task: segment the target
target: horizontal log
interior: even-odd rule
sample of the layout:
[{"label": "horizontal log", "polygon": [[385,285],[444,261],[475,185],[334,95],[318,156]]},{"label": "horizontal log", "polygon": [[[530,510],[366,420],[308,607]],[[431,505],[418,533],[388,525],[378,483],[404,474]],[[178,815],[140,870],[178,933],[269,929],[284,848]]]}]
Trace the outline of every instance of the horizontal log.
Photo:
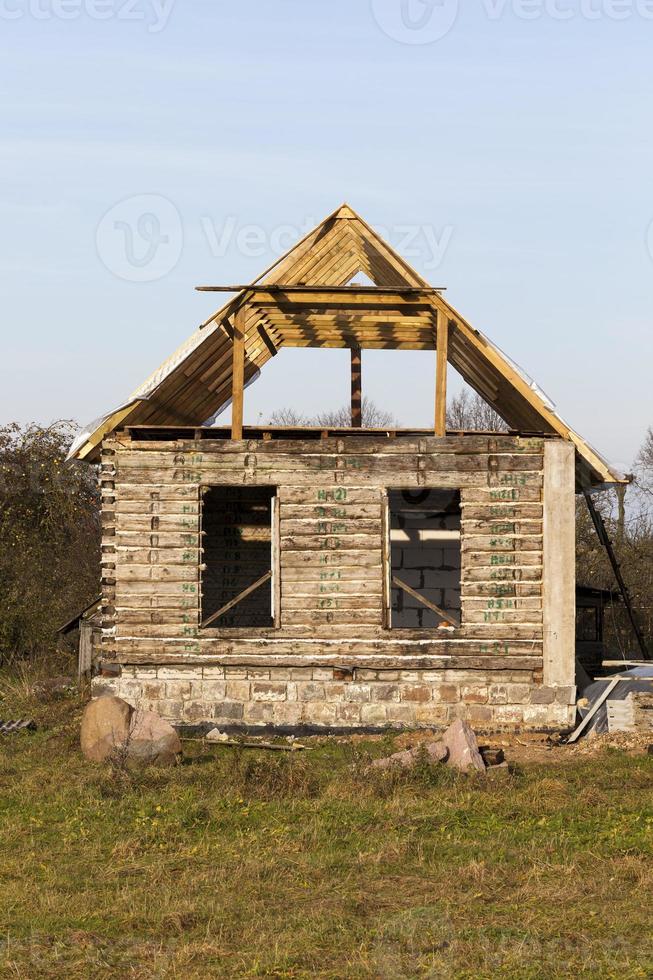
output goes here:
[{"label": "horizontal log", "polygon": [[202,468],[197,470],[151,469],[142,472],[142,478],[176,486],[185,484],[192,485],[198,491],[200,486],[262,486],[281,489],[284,484],[292,483],[294,487],[317,489],[331,489],[335,483],[348,490],[374,488],[379,495],[383,486],[411,489],[417,487],[431,487],[435,489],[458,489],[466,487],[476,487],[481,483],[487,485],[489,474],[484,470],[471,472],[446,469],[439,473],[427,473],[422,470],[405,467],[399,472],[396,467],[390,465],[375,472],[354,467],[317,470],[276,471],[273,475],[254,466],[243,470]]},{"label": "horizontal log", "polygon": [[305,576],[300,580],[289,580],[287,576],[283,577],[281,582],[282,598],[291,597],[312,597],[316,596],[325,597],[346,595],[361,597],[381,597],[383,589],[382,577],[376,573],[374,578],[350,580],[335,579],[325,580],[315,576],[309,577]]},{"label": "horizontal log", "polygon": [[344,507],[354,505],[376,504],[380,506],[382,495],[382,487],[355,488],[323,484],[317,487],[313,484],[308,487],[294,485],[290,486],[279,486],[278,491],[282,511],[286,504],[291,504]]},{"label": "horizontal log", "polygon": [[297,520],[286,518],[282,507],[281,512],[280,528],[283,541],[287,537],[298,535],[337,535],[354,534],[358,535],[369,534],[380,536],[381,532],[381,525],[380,514],[378,519],[361,519],[353,520],[348,517],[337,517],[332,519],[320,518],[309,518]]},{"label": "horizontal log", "polygon": [[[407,629],[395,631],[367,628],[364,637],[335,626],[328,634],[322,637],[300,635],[294,628],[289,630],[269,629],[252,634],[251,629],[233,628],[219,636],[201,633],[195,645],[210,653],[255,652],[262,650],[305,654],[325,651],[352,654],[372,651],[405,655],[426,653],[499,656],[510,659],[517,655],[535,654],[540,657],[542,650],[542,641],[507,639],[489,639],[485,634],[480,638],[462,638],[441,630]],[[149,639],[135,638],[128,640],[123,638],[120,645],[125,649],[151,649],[183,651],[186,644],[183,639],[157,641],[154,646]]]},{"label": "horizontal log", "polygon": [[334,609],[312,610],[307,609],[287,610],[282,600],[282,627],[297,625],[305,625],[310,627],[321,626],[341,625],[349,628],[351,632],[355,631],[361,624],[380,625],[382,621],[382,613],[380,602],[376,609],[358,609],[354,612],[347,609]]},{"label": "horizontal log", "polygon": [[286,550],[281,552],[281,565],[284,572],[287,568],[307,566],[322,570],[350,567],[357,568],[372,567],[381,568],[382,560],[380,544],[376,549],[370,550],[341,550]]},{"label": "horizontal log", "polygon": [[320,611],[332,610],[353,612],[349,619],[355,622],[360,612],[380,611],[382,607],[381,592],[374,595],[370,593],[362,595],[351,595],[337,594],[296,596],[288,593],[282,595],[282,624],[285,620],[287,613],[298,611]]},{"label": "horizontal log", "polygon": [[305,504],[281,502],[280,513],[282,521],[302,521],[308,519],[331,521],[345,519],[351,521],[356,521],[372,519],[381,522],[381,503],[379,498],[378,502],[369,504],[350,504],[346,502],[335,504],[316,503],[312,499]]},{"label": "horizontal log", "polygon": [[157,647],[126,652],[119,648],[112,659],[117,663],[139,666],[215,666],[263,668],[313,668],[399,670],[468,670],[491,671],[504,669],[508,671],[530,671],[542,669],[542,657],[534,655],[517,655],[507,658],[486,655],[476,656],[471,655],[426,653],[420,654],[397,654],[376,652],[358,644],[359,653],[335,653],[321,652],[300,654],[268,651],[252,652],[242,652],[194,655],[166,650]]},{"label": "horizontal log", "polygon": [[121,487],[115,502],[115,513],[119,515],[171,515],[182,518],[191,515],[198,515],[200,506],[199,495],[195,494],[193,499],[187,500],[183,498],[166,500],[136,499],[125,493]]},{"label": "horizontal log", "polygon": [[155,593],[160,596],[171,595],[199,595],[199,582],[158,582],[155,587],[151,581],[136,581],[132,582],[119,579],[116,584],[116,599],[133,595],[146,595]]},{"label": "horizontal log", "polygon": [[483,535],[514,536],[543,535],[543,520],[526,520],[502,519],[494,516],[484,520],[469,520],[464,517],[461,523],[461,533],[468,540],[479,534]]},{"label": "horizontal log", "polygon": [[463,551],[469,551],[480,552],[484,551],[497,553],[508,552],[532,552],[541,554],[543,545],[542,536],[535,535],[531,536],[487,535],[478,534],[468,539],[463,537],[461,541]]},{"label": "horizontal log", "polygon": [[308,588],[316,587],[321,584],[352,582],[354,585],[359,583],[366,588],[382,579],[380,556],[378,561],[375,565],[369,566],[355,564],[344,566],[335,566],[311,565],[307,563],[293,565],[283,562],[281,579],[282,587],[287,586],[294,589],[304,585]]},{"label": "horizontal log", "polygon": [[463,562],[465,570],[475,567],[484,567],[492,570],[500,568],[513,567],[538,566],[541,571],[542,561],[542,551],[527,551],[521,550],[513,552],[500,552],[492,553],[489,549],[476,551],[464,549]]},{"label": "horizontal log", "polygon": [[135,531],[119,531],[115,537],[115,545],[119,548],[149,548],[157,550],[166,550],[170,548],[184,550],[188,548],[199,548],[200,537],[197,532],[185,532],[181,533],[162,531],[139,532]]},{"label": "horizontal log", "polygon": [[[167,441],[148,439],[128,438],[124,441],[106,441],[105,446],[119,453],[130,452],[146,453],[152,451],[197,455],[258,452],[272,455],[287,453],[343,452],[371,454],[381,452],[400,454],[408,452],[467,454],[476,453],[519,453],[533,454],[542,453],[545,440],[538,438],[528,438],[499,433],[491,435],[470,434],[439,437],[409,433],[353,435],[345,431],[316,438],[284,438],[232,440],[228,438],[175,439]],[[334,432],[328,427],[322,428],[313,426],[315,433]],[[275,437],[282,427],[276,427]]]},{"label": "horizontal log", "polygon": [[[191,504],[199,501],[199,494],[196,486],[188,485],[171,485],[155,483],[136,482],[132,483],[120,480],[118,491],[121,499],[147,502],[158,501],[162,502],[169,501],[179,502],[185,504]],[[113,495],[117,492],[113,490],[108,495]]]},{"label": "horizontal log", "polygon": [[476,486],[470,486],[463,489],[462,496],[462,506],[472,503],[490,506],[502,503],[542,503],[543,490],[541,485],[535,486],[493,486],[487,485],[483,487],[480,483]]},{"label": "horizontal log", "polygon": [[500,611],[535,611],[541,614],[542,607],[541,596],[506,596],[502,595],[494,596],[471,596],[467,594],[462,596],[461,601],[464,613],[465,622],[469,622],[468,613],[479,611],[487,612]]},{"label": "horizontal log", "polygon": [[476,610],[464,609],[464,624],[469,627],[476,624],[492,627],[496,624],[517,624],[524,626],[540,627],[542,622],[541,606],[539,612],[535,610],[480,609]]},{"label": "horizontal log", "polygon": [[523,503],[519,501],[507,501],[479,503],[468,502],[463,500],[461,504],[462,508],[463,521],[475,520],[484,521],[516,520],[521,521],[528,519],[542,520],[543,515],[543,505],[538,503]]},{"label": "horizontal log", "polygon": [[116,600],[116,613],[119,617],[123,611],[131,609],[163,609],[174,610],[183,612],[188,611],[199,610],[200,600],[200,594],[190,595],[186,594],[154,595],[148,593],[136,594],[130,593]]},{"label": "horizontal log", "polygon": [[313,551],[326,552],[352,550],[381,551],[381,536],[380,531],[376,534],[362,534],[341,532],[337,534],[305,534],[281,535],[281,553],[292,551]]},{"label": "horizontal log", "polygon": [[200,529],[200,522],[199,515],[184,515],[162,514],[158,515],[144,514],[116,514],[115,527],[117,532],[126,531],[155,532],[159,531],[166,532],[172,532],[197,533]]},{"label": "horizontal log", "polygon": [[115,557],[116,565],[161,565],[167,567],[174,565],[199,564],[201,552],[200,548],[168,548],[164,549],[140,548],[128,548],[121,546],[115,549]]},{"label": "horizontal log", "polygon": [[463,586],[462,601],[474,597],[534,597],[541,596],[542,590],[541,581],[531,582],[508,581],[504,582],[476,582],[464,581]]},{"label": "horizontal log", "polygon": [[526,567],[474,567],[465,569],[463,577],[463,587],[470,588],[475,583],[487,583],[497,585],[502,583],[517,582],[531,582],[536,588],[541,588],[542,576],[542,567],[534,566]]},{"label": "horizontal log", "polygon": [[116,578],[119,583],[136,582],[159,582],[164,581],[181,583],[189,581],[198,581],[200,574],[199,565],[195,563],[186,565],[128,565],[118,564],[116,571]]}]

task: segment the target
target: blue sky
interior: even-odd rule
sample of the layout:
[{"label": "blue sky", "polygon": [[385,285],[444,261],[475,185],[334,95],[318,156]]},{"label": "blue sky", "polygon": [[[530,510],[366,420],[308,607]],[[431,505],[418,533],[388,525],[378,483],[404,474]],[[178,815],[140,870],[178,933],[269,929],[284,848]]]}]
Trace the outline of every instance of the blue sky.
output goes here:
[{"label": "blue sky", "polygon": [[[447,298],[537,380],[565,418],[614,463],[628,469],[653,417],[651,380],[653,297],[652,0],[482,0],[400,0],[257,0],[0,0],[0,210],[4,356],[0,364],[0,421],[45,422],[62,417],[86,422],[121,402],[218,304],[192,290],[196,284],[248,281],[273,261],[278,251],[346,200],[389,238],[434,285],[448,286]],[[283,351],[246,396],[246,419],[253,422],[286,404],[307,412],[337,406],[348,398],[347,352]],[[434,369],[431,354],[384,353],[364,355],[365,392],[408,425],[431,424]],[[137,224],[139,215],[153,213],[158,224]]]}]

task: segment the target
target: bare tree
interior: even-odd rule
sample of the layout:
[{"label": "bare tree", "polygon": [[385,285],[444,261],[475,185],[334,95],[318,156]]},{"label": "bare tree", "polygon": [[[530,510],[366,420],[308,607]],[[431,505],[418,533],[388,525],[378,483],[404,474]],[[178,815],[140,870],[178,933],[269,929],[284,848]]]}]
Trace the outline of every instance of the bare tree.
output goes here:
[{"label": "bare tree", "polygon": [[[338,409],[320,413],[312,417],[305,416],[291,408],[283,408],[271,413],[269,424],[287,427],[298,426],[304,426],[330,428],[351,428],[351,406],[345,405]],[[398,423],[393,415],[377,406],[371,399],[364,397],[362,401],[362,428],[383,429],[398,427]]]},{"label": "bare tree", "polygon": [[635,462],[638,471],[637,482],[638,488],[648,494],[653,495],[653,427],[649,427],[643,444]]},{"label": "bare tree", "polygon": [[508,431],[508,426],[502,417],[477,393],[465,388],[449,402],[447,413],[447,427],[454,430],[489,431],[504,432]]},{"label": "bare tree", "polygon": [[295,409],[288,407],[284,407],[274,411],[269,418],[269,424],[273,426],[288,427],[305,427],[313,424],[309,418],[296,411]]},{"label": "bare tree", "polygon": [[[392,414],[382,409],[367,397],[363,397],[361,406],[362,416],[362,427],[372,429],[376,428],[381,429],[394,428],[398,427],[398,422]],[[319,414],[316,418],[316,424],[333,428],[341,427],[346,428],[351,426],[351,407],[346,405],[337,410]]]}]

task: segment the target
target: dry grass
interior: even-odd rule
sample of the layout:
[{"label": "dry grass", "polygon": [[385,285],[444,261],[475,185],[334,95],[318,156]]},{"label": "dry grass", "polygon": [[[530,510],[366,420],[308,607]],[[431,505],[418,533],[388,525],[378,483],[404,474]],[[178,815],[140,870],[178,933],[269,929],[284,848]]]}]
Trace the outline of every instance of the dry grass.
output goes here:
[{"label": "dry grass", "polygon": [[18,685],[5,684],[1,715],[30,712],[44,723],[38,732],[0,740],[1,975],[9,977],[186,977],[515,977],[649,977],[653,972],[652,914],[653,884],[653,758],[616,751],[555,766],[527,766],[503,779],[457,776],[444,767],[397,774],[366,773],[368,754],[383,754],[391,743],[324,743],[304,754],[281,755],[217,748],[173,770],[122,771],[85,764],[77,749],[81,700],[70,695],[37,702],[25,677]]}]

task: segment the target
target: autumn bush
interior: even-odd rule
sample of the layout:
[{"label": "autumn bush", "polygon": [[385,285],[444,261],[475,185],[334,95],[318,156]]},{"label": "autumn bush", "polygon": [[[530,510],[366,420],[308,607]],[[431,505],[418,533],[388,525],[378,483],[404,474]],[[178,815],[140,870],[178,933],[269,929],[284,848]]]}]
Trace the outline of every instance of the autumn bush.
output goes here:
[{"label": "autumn bush", "polygon": [[66,461],[67,452],[75,433],[75,427],[71,422],[60,421],[48,426],[10,424],[0,428],[0,662],[5,663],[45,654],[54,648],[57,628],[95,598],[99,592],[100,521],[98,492],[94,466]]}]

